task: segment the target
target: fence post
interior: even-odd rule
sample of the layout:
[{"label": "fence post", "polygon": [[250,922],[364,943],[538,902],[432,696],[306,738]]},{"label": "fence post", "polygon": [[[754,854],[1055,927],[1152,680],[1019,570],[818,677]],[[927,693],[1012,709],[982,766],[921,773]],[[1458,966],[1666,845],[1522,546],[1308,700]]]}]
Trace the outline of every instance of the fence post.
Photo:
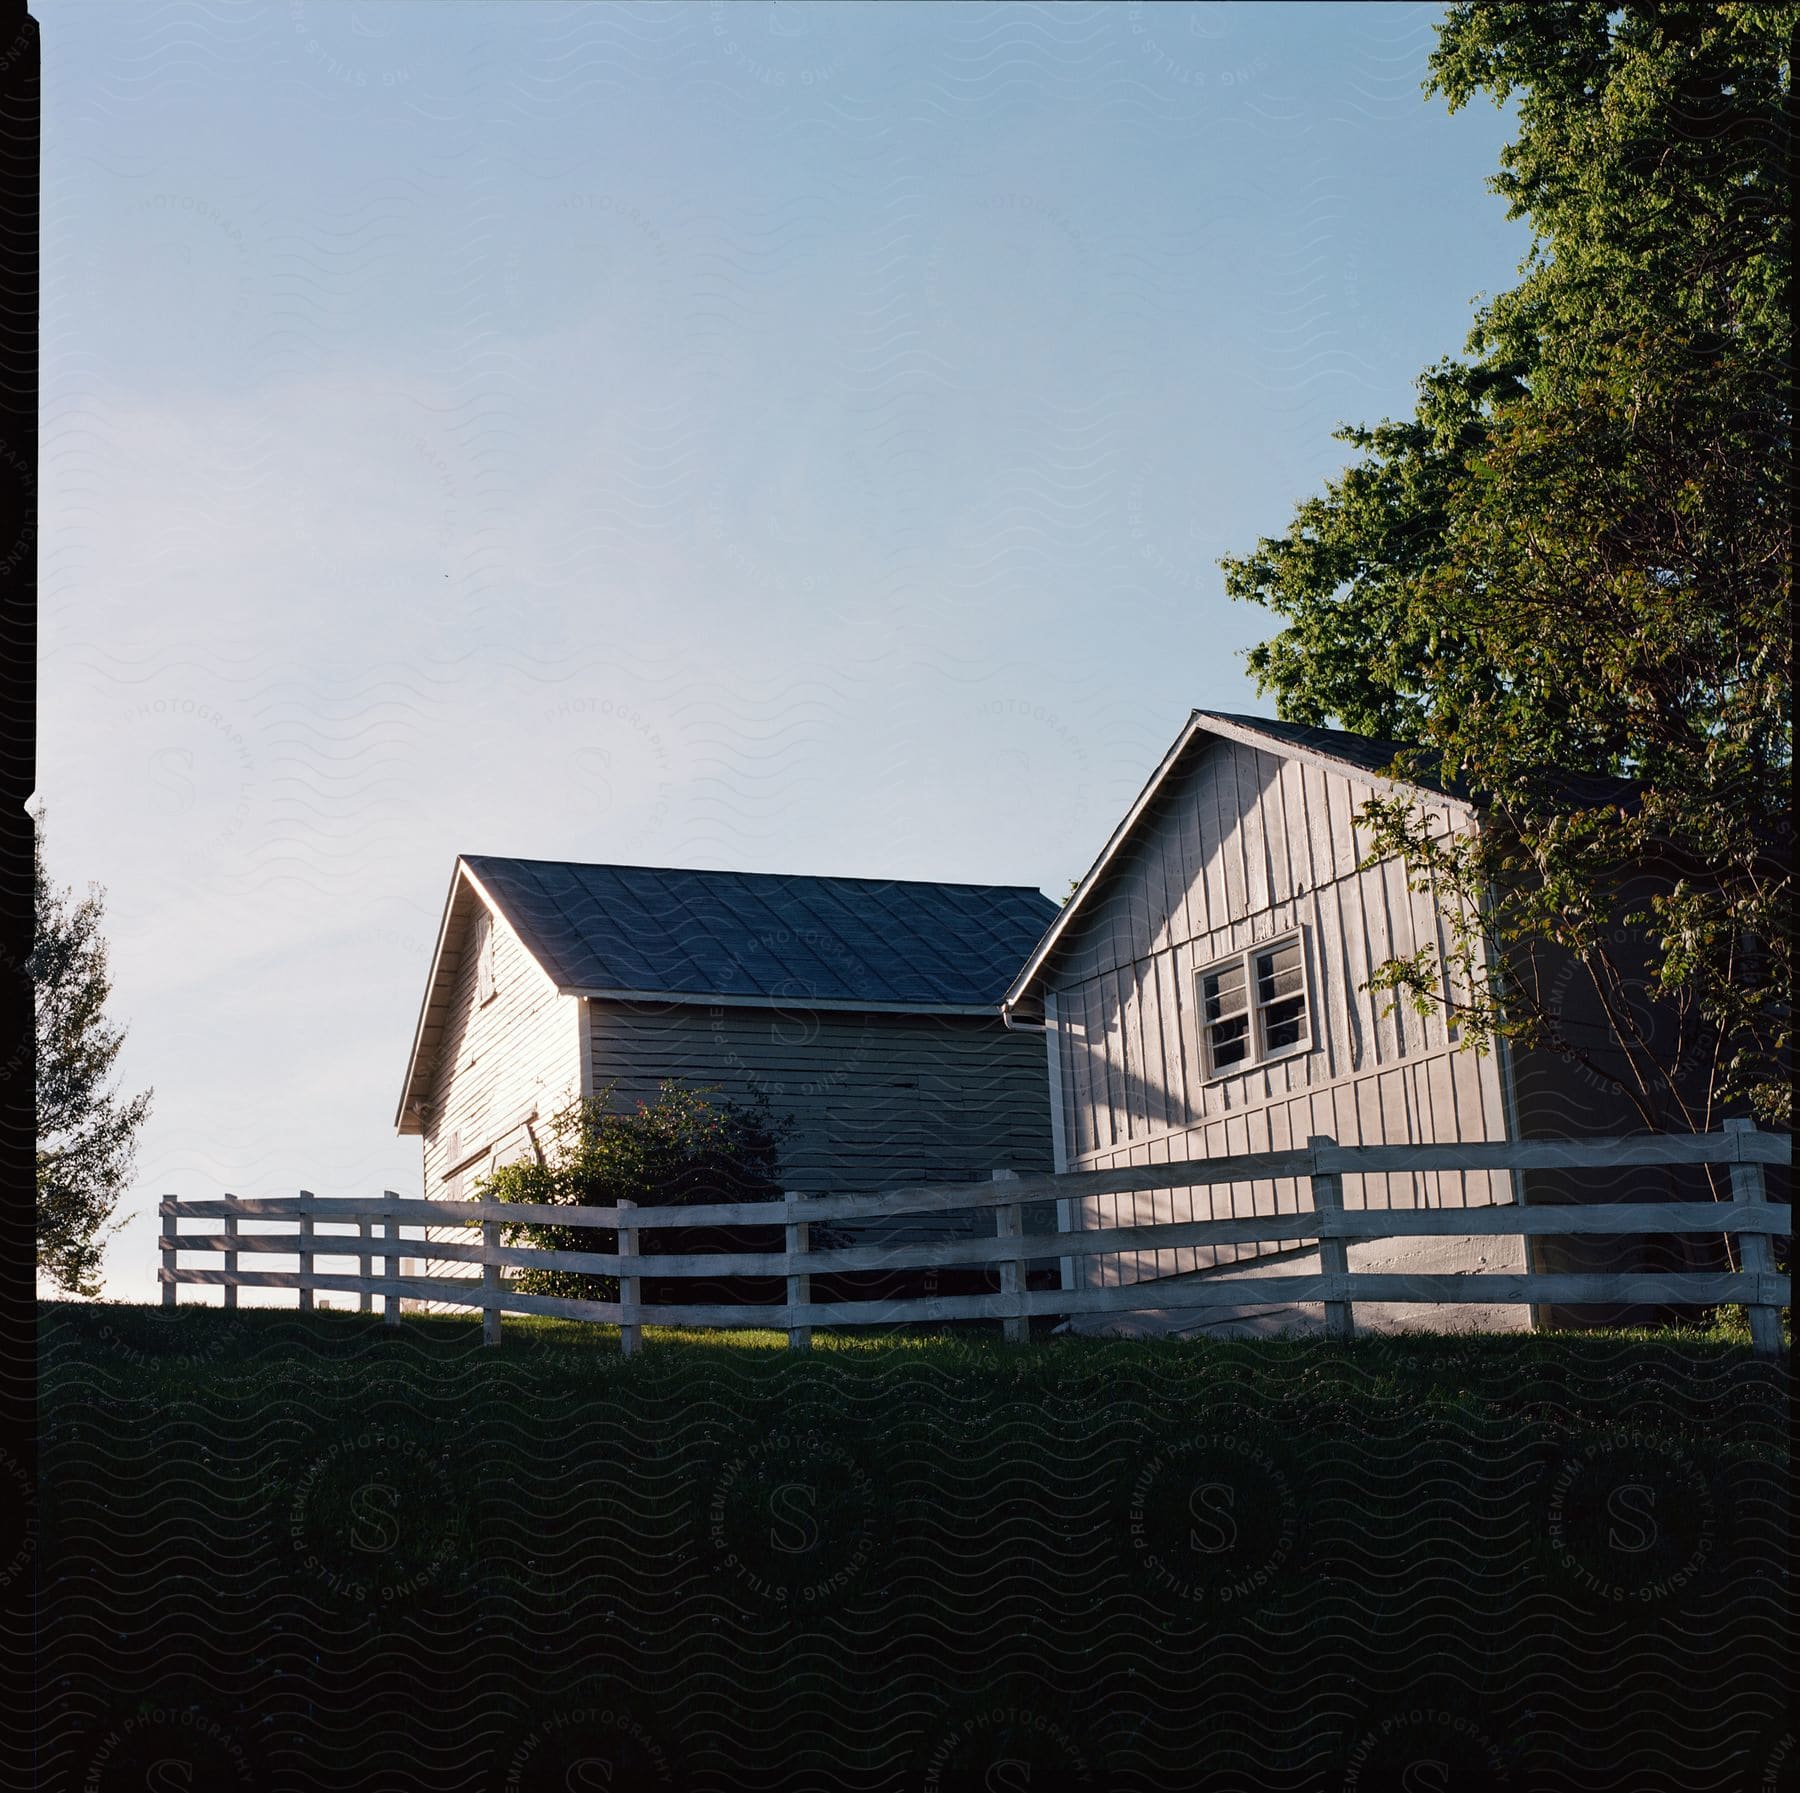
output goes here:
[{"label": "fence post", "polygon": [[159,1227],[165,1244],[161,1254],[162,1275],[161,1299],[163,1307],[174,1307],[177,1301],[177,1285],[175,1280],[177,1254],[173,1247],[176,1222],[174,1196],[165,1196],[159,1202]]},{"label": "fence post", "polygon": [[501,1272],[497,1254],[500,1244],[500,1223],[486,1220],[482,1224],[483,1346],[498,1346],[501,1342]]},{"label": "fence post", "polygon": [[[239,1218],[236,1213],[228,1212],[225,1217],[225,1231],[228,1242],[228,1248],[224,1256],[224,1267],[228,1278],[235,1278],[238,1270],[239,1260],[235,1245],[239,1230]],[[238,1304],[238,1288],[234,1280],[227,1280],[222,1292],[223,1306],[227,1309],[235,1309]],[[235,1201],[235,1197],[227,1194],[226,1201]]]},{"label": "fence post", "polygon": [[[1307,1149],[1313,1154],[1314,1166],[1311,1181],[1315,1211],[1321,1215],[1342,1213],[1343,1209],[1341,1172],[1329,1167],[1336,1149],[1334,1137],[1328,1136],[1310,1136]],[[1329,1301],[1325,1302],[1325,1322],[1327,1337],[1339,1341],[1348,1341],[1354,1338],[1353,1308],[1349,1301]],[[1322,1271],[1329,1275],[1345,1275],[1348,1270],[1346,1241],[1341,1237],[1320,1236],[1320,1262]]]},{"label": "fence post", "polygon": [[810,1224],[796,1218],[802,1199],[798,1192],[789,1191],[784,1194],[785,1230],[785,1249],[787,1256],[786,1296],[788,1311],[788,1347],[794,1350],[809,1350],[812,1342],[812,1326],[797,1320],[798,1310],[810,1303],[810,1273],[794,1271],[794,1257],[808,1253],[810,1246]]},{"label": "fence post", "polygon": [[[400,1238],[400,1222],[397,1206],[401,1199],[396,1192],[383,1190],[385,1214],[384,1235],[389,1250],[383,1256],[383,1280],[391,1285],[398,1278],[400,1261],[397,1249]],[[385,1326],[398,1326],[401,1318],[399,1294],[391,1287],[383,1294],[383,1316]]]},{"label": "fence post", "polygon": [[[622,1261],[619,1288],[621,1312],[620,1339],[622,1355],[628,1357],[634,1354],[640,1344],[641,1328],[639,1321],[640,1280],[637,1276],[624,1274],[625,1265]],[[618,1254],[621,1260],[638,1257],[637,1228],[628,1221],[628,1214],[638,1206],[634,1201],[622,1200],[618,1204],[620,1218],[617,1230]]]},{"label": "fence post", "polygon": [[[999,1262],[999,1290],[1004,1299],[1003,1335],[1008,1342],[1024,1342],[1028,1337],[1028,1322],[1023,1310],[1022,1296],[1024,1280],[1023,1262],[1013,1257]],[[995,1208],[995,1235],[997,1239],[1020,1239],[1023,1235],[1021,1204],[1015,1201]],[[995,1182],[1018,1181],[1017,1172],[1003,1169],[992,1172]]]},{"label": "fence post", "polygon": [[[1777,1359],[1781,1350],[1779,1308],[1750,1299],[1746,1304],[1754,1356]],[[1738,1161],[1735,1157],[1730,1165],[1733,1204],[1761,1205],[1766,1202],[1765,1172],[1762,1163]],[[1737,1236],[1741,1269],[1760,1278],[1773,1274],[1773,1257],[1770,1239],[1766,1233],[1741,1233]],[[1740,1136],[1756,1132],[1754,1120],[1743,1118],[1724,1121],[1725,1133]]]},{"label": "fence post", "polygon": [[373,1222],[365,1217],[359,1224],[359,1235],[365,1247],[359,1258],[360,1277],[363,1285],[359,1292],[359,1312],[366,1313],[372,1312],[373,1298],[371,1279],[372,1256],[368,1247],[372,1244],[373,1232]]},{"label": "fence post", "polygon": [[[313,1245],[315,1224],[310,1208],[314,1198],[313,1192],[302,1190],[300,1194],[301,1210],[299,1224],[299,1268],[302,1276],[310,1276],[314,1269]],[[308,1312],[314,1310],[314,1291],[309,1287],[302,1286],[298,1292],[299,1311]]]}]

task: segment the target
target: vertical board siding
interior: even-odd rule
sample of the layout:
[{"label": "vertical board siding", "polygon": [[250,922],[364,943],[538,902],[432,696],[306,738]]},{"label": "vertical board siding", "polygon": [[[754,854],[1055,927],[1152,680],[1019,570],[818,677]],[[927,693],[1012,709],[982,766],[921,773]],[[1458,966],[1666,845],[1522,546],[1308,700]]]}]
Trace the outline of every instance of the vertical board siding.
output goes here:
[{"label": "vertical board siding", "polygon": [[1159,1006],[1165,1080],[1164,1103],[1167,1125],[1173,1129],[1185,1123],[1185,1095],[1189,1074],[1179,994],[1180,983],[1176,954],[1164,953],[1155,961],[1156,987]]},{"label": "vertical board siding", "polygon": [[[1423,1017],[1363,987],[1382,960],[1442,939],[1433,895],[1412,890],[1405,866],[1393,860],[1359,870],[1369,839],[1353,818],[1375,792],[1370,781],[1213,738],[1172,774],[1050,970],[1060,1024],[1057,1048],[1072,1169],[1091,1169],[1302,1146],[1318,1132],[1348,1143],[1496,1140],[1506,1137],[1496,1059],[1456,1051],[1441,1015]],[[1207,964],[1299,927],[1305,931],[1314,1049],[1209,1083],[1202,1077],[1196,976]],[[1090,1198],[1077,1205],[1083,1227],[1296,1211],[1311,1199],[1296,1179]],[[1471,1206],[1509,1199],[1502,1175],[1447,1172],[1346,1176],[1344,1202],[1354,1207]],[[1080,1260],[1088,1279],[1106,1285],[1236,1263],[1280,1248],[1250,1245],[1182,1248]]]}]

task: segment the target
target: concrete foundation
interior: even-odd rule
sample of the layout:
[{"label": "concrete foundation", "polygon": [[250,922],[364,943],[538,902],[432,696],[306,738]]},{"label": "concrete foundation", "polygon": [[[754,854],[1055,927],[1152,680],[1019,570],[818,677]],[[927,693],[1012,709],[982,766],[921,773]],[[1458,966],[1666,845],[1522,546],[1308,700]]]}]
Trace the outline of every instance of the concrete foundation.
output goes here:
[{"label": "concrete foundation", "polygon": [[[1317,1248],[1268,1257],[1250,1264],[1145,1282],[1146,1309],[1136,1312],[1077,1316],[1060,1329],[1082,1336],[1200,1338],[1237,1338],[1301,1336],[1324,1333],[1324,1304],[1256,1304],[1251,1293],[1258,1277],[1317,1274],[1322,1269]],[[1455,1236],[1350,1242],[1347,1252],[1349,1270],[1401,1274],[1521,1273],[1527,1268],[1521,1238]],[[1522,1304],[1356,1303],[1353,1317],[1357,1333],[1487,1334],[1531,1331],[1530,1309]],[[1246,1283],[1244,1305],[1225,1308],[1157,1306],[1156,1290],[1196,1281]]]}]

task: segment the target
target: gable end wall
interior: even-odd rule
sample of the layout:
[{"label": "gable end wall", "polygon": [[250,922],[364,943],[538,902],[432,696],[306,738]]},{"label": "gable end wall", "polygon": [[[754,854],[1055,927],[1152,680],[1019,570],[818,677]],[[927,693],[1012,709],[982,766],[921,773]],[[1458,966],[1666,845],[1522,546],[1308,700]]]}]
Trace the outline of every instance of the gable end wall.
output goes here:
[{"label": "gable end wall", "polygon": [[[1410,891],[1397,861],[1358,870],[1370,842],[1354,818],[1374,787],[1354,777],[1215,738],[1201,740],[1174,770],[1046,970],[1056,1016],[1063,1134],[1071,1170],[1299,1148],[1315,1133],[1346,1144],[1506,1138],[1498,1058],[1457,1051],[1442,1019],[1397,1010],[1361,987],[1384,958],[1445,940],[1432,898]],[[1299,928],[1305,936],[1315,1047],[1311,1051],[1209,1082],[1200,1059],[1196,974],[1216,959]],[[1095,1198],[1080,1204],[1083,1226],[1125,1225],[1310,1208],[1305,1182],[1289,1179],[1217,1188]],[[1345,1198],[1350,1207],[1470,1206],[1511,1200],[1510,1178],[1488,1172],[1346,1177]],[[1273,1246],[1189,1248],[1084,1261],[1102,1283],[1181,1273],[1271,1254]]]},{"label": "gable end wall", "polygon": [[[546,1141],[549,1120],[579,1094],[579,998],[559,994],[502,917],[492,917],[496,993],[485,1003],[477,1001],[473,922],[477,900],[472,897],[469,916],[457,930],[454,982],[436,1067],[429,1081],[430,1103],[423,1138],[423,1194],[430,1199],[461,1199],[493,1164],[533,1152],[535,1142]],[[534,1109],[538,1120],[527,1125],[526,1118]]]}]

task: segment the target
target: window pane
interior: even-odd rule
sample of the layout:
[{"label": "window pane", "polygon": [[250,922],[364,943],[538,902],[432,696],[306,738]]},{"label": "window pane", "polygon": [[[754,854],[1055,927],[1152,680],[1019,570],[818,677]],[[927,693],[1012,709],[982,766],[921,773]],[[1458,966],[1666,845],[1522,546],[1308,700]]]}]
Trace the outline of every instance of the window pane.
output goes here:
[{"label": "window pane", "polygon": [[1224,1016],[1243,1013],[1246,1006],[1244,968],[1241,962],[1204,975],[1202,982],[1206,1021],[1213,1022]]},{"label": "window pane", "polygon": [[1272,1005],[1263,1011],[1263,1038],[1265,1050],[1271,1051],[1298,1044],[1305,1036],[1305,1004],[1303,996],[1297,996]]},{"label": "window pane", "polygon": [[1282,996],[1298,993],[1302,986],[1301,954],[1298,941],[1289,941],[1255,955],[1259,1001],[1265,1003]]},{"label": "window pane", "polygon": [[1240,1015],[1211,1024],[1208,1029],[1208,1048],[1212,1069],[1216,1071],[1247,1058],[1249,1043],[1247,1015]]}]

